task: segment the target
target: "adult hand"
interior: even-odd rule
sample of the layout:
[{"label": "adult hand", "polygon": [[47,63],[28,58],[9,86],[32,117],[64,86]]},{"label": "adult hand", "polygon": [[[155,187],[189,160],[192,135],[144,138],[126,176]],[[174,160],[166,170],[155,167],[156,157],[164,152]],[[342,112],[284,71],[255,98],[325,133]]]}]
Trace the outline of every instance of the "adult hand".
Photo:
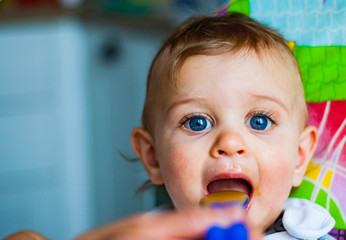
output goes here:
[{"label": "adult hand", "polygon": [[178,211],[161,211],[145,213],[140,214],[111,223],[86,233],[78,237],[76,240],[132,240],[167,240],[192,239],[190,240],[202,239],[209,228],[216,225],[225,227],[229,227],[232,223],[241,221],[245,223],[250,231],[249,235],[251,240],[258,240],[262,238],[259,228],[257,229],[247,221],[241,208],[236,206],[228,208],[220,209],[201,208],[197,207]]}]

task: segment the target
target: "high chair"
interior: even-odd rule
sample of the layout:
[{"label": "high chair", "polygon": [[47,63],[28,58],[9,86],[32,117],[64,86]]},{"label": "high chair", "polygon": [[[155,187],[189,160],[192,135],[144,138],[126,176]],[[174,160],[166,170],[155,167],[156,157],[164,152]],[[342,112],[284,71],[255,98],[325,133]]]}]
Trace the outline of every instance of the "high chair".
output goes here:
[{"label": "high chair", "polygon": [[312,161],[309,166],[301,186],[292,190],[290,197],[307,199],[318,204],[327,209],[336,221],[334,229],[329,233],[337,239],[346,239],[346,150],[345,146],[346,138],[346,34],[346,2],[335,0],[320,0],[298,1],[294,0],[280,1],[232,0],[216,12],[216,15],[224,15],[230,12],[240,12],[279,31],[289,41],[288,44],[295,55],[301,68],[301,72],[309,114],[308,124],[316,126],[320,137],[318,145]]}]

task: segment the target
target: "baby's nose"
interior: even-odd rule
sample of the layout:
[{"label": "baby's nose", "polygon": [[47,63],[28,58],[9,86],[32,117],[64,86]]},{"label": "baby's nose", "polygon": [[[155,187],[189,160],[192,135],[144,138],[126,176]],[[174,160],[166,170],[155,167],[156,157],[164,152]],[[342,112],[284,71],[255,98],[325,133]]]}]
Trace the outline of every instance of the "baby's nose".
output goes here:
[{"label": "baby's nose", "polygon": [[211,156],[218,158],[225,156],[239,155],[243,155],[247,153],[246,148],[243,137],[242,137],[240,133],[236,131],[223,131],[217,136],[213,145],[211,149]]}]

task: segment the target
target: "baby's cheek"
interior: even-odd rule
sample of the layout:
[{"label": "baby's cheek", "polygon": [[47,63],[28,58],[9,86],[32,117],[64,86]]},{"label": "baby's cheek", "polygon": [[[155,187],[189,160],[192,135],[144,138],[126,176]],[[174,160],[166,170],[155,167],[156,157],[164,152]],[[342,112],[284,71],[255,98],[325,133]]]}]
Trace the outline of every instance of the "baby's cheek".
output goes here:
[{"label": "baby's cheek", "polygon": [[175,175],[175,177],[179,177],[179,179],[184,177],[186,169],[190,166],[189,157],[182,151],[178,152],[176,152],[169,157],[169,160],[165,169],[166,170],[168,175]]},{"label": "baby's cheek", "polygon": [[273,153],[269,155],[270,161],[266,164],[264,174],[265,182],[266,180],[265,186],[270,189],[272,189],[272,194],[279,196],[277,197],[283,196],[284,199],[288,194],[292,186],[293,177],[294,171],[294,161],[288,156],[281,152],[282,153]]},{"label": "baby's cheek", "polygon": [[169,175],[169,179],[167,179],[167,189],[175,205],[178,209],[182,209],[188,206],[199,204],[198,203],[201,197],[201,174],[200,168],[201,162],[198,156],[192,152],[185,149],[185,151],[175,151],[175,154],[170,157],[172,157],[170,162],[166,169],[166,174]]},{"label": "baby's cheek", "polygon": [[290,182],[291,180],[290,173],[289,175],[286,166],[286,172],[284,166],[277,163],[273,163],[271,167],[267,168],[263,173],[265,177],[262,177],[259,190],[259,195],[254,197],[254,209],[252,209],[251,216],[258,225],[264,227],[268,227],[277,217],[280,213],[287,199],[291,186]]},{"label": "baby's cheek", "polygon": [[194,169],[194,164],[190,157],[183,151],[177,151],[173,154],[171,154],[166,164],[164,167],[165,174],[164,175],[165,181],[166,179],[168,184],[174,184],[174,187],[182,189],[188,187],[188,184],[190,184],[197,179],[197,172],[195,168]]}]

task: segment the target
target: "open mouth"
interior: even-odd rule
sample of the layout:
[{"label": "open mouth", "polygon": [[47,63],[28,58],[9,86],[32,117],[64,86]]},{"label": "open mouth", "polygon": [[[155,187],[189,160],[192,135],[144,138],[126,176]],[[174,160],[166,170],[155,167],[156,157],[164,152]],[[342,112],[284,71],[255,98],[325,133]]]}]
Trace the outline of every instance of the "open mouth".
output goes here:
[{"label": "open mouth", "polygon": [[218,179],[210,182],[207,186],[208,195],[209,194],[224,191],[236,191],[244,193],[249,196],[249,202],[252,195],[252,191],[253,189],[251,184],[246,180],[242,178],[226,178],[224,179]]}]

